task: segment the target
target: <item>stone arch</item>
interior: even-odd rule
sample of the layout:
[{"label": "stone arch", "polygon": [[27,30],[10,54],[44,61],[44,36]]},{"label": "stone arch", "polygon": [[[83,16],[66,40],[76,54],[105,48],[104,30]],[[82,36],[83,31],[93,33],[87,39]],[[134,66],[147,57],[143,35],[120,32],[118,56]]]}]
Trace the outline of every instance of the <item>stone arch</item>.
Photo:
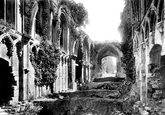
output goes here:
[{"label": "stone arch", "polygon": [[120,50],[115,46],[112,44],[108,44],[102,48],[99,52],[97,56],[97,65],[99,66],[97,66],[100,72],[101,64],[101,59],[107,56],[113,56],[117,58],[117,72],[121,72],[122,71],[121,66],[121,60],[122,54]]},{"label": "stone arch", "polygon": [[150,18],[149,24],[150,22],[150,30],[151,32],[155,31],[155,27],[157,22],[157,12],[155,8],[151,8],[153,9],[150,9],[150,11],[148,15],[149,20]]},{"label": "stone arch", "polygon": [[150,43],[149,45],[149,41],[150,27],[150,23],[148,18],[146,18],[144,22],[144,38],[146,45],[148,45],[149,47]]},{"label": "stone arch", "polygon": [[69,51],[69,36],[68,38],[69,31],[68,26],[69,28],[69,15],[68,17],[69,12],[68,8],[64,5],[61,5],[59,8],[58,12],[58,16],[56,17],[58,17],[58,21],[59,25],[58,24],[59,28],[57,29],[60,29],[59,32],[60,30],[59,41],[60,48],[67,52]]},{"label": "stone arch", "polygon": [[[51,5],[49,0],[43,0],[39,1],[35,1],[33,4],[31,14],[30,23],[30,27],[31,25],[29,33],[34,40],[36,37],[36,35],[40,35],[44,36],[43,33],[43,31],[41,31],[43,26],[45,26],[43,22],[44,22],[43,19],[45,16],[44,14],[43,16],[43,12],[46,14],[47,17],[44,19],[48,19],[47,20],[49,24],[48,25],[48,31],[44,31],[44,35],[46,33],[49,41],[50,39],[49,40],[50,36],[50,20],[51,16],[50,15],[52,11],[51,10]],[[49,12],[47,12],[46,13],[44,12],[46,11],[48,11],[49,9]],[[42,9],[48,9],[46,10],[44,11],[44,10]]]},{"label": "stone arch", "polygon": [[14,30],[8,28],[4,26],[0,25],[0,33],[1,31],[0,40],[0,45],[2,43],[6,45],[8,52],[7,51],[7,56],[10,58],[13,54],[14,48],[15,48],[17,43],[21,41],[21,37],[22,37],[19,33]]},{"label": "stone arch", "polygon": [[145,31],[145,39],[149,38],[150,26],[149,20],[150,19],[146,18],[144,23]]}]

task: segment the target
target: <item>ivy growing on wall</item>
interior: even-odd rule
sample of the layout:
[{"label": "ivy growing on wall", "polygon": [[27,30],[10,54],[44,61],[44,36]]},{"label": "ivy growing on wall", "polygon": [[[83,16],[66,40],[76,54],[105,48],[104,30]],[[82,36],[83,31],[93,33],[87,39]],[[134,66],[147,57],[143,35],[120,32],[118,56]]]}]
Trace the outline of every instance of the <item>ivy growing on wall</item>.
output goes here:
[{"label": "ivy growing on wall", "polygon": [[[41,9],[42,12],[40,16],[41,20],[40,20],[37,22],[38,26],[38,28],[37,28],[42,39],[42,41],[39,47],[40,50],[36,53],[31,53],[30,59],[32,64],[34,67],[35,71],[35,75],[36,79],[35,81],[36,85],[41,86],[45,85],[48,86],[52,85],[52,84],[55,80],[57,76],[56,73],[57,67],[60,61],[60,50],[56,48],[56,45],[54,44],[50,44],[46,41],[50,39],[49,36],[50,29],[49,31],[50,25],[49,26],[50,17],[50,13],[51,9],[47,0],[37,0],[38,4]],[[73,1],[63,0],[59,3],[59,7],[62,5],[66,5],[66,6],[70,12],[70,15],[68,14],[70,18],[69,29],[70,27],[70,38],[71,36],[74,40],[79,39],[81,38],[82,34],[81,30],[80,29],[76,29],[78,28],[85,25],[87,22],[88,14],[86,10],[83,5],[83,4],[80,3],[78,4]],[[24,3],[24,8],[23,5],[23,0],[21,3],[20,10],[23,14],[24,12],[25,20],[25,30],[28,34],[29,32],[30,26],[31,28],[30,22],[32,7],[34,4],[35,0],[25,0]]]},{"label": "ivy growing on wall", "polygon": [[32,52],[30,58],[30,59],[35,70],[35,75],[36,79],[35,80],[35,84],[38,86],[44,86],[42,85],[50,86],[53,82],[54,84],[54,82],[57,77],[56,72],[58,65],[60,61],[60,50],[58,49],[57,48],[55,44],[54,45],[50,45],[50,44],[44,41],[42,41],[39,46],[39,51]]},{"label": "ivy growing on wall", "polygon": [[72,39],[77,40],[75,39],[79,39],[82,34],[82,30],[80,30],[81,25],[82,26],[86,26],[84,25],[88,24],[88,13],[83,4],[81,3],[76,3],[75,1],[71,0],[62,0],[59,5],[59,6],[63,5],[67,6],[68,9],[70,13],[70,22],[69,29],[70,27],[70,32]]},{"label": "ivy growing on wall", "polygon": [[129,1],[127,0],[125,0],[125,6],[121,16],[121,22],[119,28],[120,31],[122,35],[122,40],[121,49],[123,53],[123,57],[122,59],[123,65],[127,78],[127,80],[131,82],[131,83],[135,83],[135,58],[133,54],[133,40],[131,36],[132,36],[131,17],[131,11],[130,6],[131,8],[130,4],[131,5]]},{"label": "ivy growing on wall", "polygon": [[[50,86],[51,88],[51,92],[52,90],[52,85],[57,77],[56,73],[57,67],[60,61],[60,51],[56,46],[58,45],[54,44],[50,44],[46,41],[49,40],[49,29],[50,13],[50,9],[49,4],[47,0],[40,0],[38,1],[37,1],[39,6],[42,10],[42,12],[40,18],[42,18],[42,23],[40,20],[37,24],[39,23],[39,27],[36,29],[41,29],[39,30],[38,30],[40,35],[42,39],[40,44],[39,47],[39,51],[35,51],[30,53],[30,60],[35,70],[35,85],[40,86],[45,86],[43,85]],[[29,33],[31,25],[30,26],[31,22],[30,21],[32,8],[34,4],[35,0],[24,0],[26,1],[22,1],[21,4],[20,8],[21,14],[23,13],[25,20],[24,18],[25,24],[25,30],[28,34]]]}]

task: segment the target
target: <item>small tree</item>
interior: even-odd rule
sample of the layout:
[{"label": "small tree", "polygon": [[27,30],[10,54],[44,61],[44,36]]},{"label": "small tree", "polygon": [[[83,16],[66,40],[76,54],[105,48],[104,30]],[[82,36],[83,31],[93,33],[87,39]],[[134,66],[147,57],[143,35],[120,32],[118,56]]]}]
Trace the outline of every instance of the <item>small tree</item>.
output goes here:
[{"label": "small tree", "polygon": [[39,51],[35,53],[31,53],[31,60],[32,64],[34,67],[35,71],[35,75],[36,79],[35,80],[35,84],[38,86],[42,86],[47,85],[45,86],[50,86],[51,92],[52,94],[53,92],[53,84],[57,77],[56,72],[58,65],[60,61],[60,53],[59,49],[56,48],[56,45],[51,45],[44,41],[42,41],[39,47]]}]

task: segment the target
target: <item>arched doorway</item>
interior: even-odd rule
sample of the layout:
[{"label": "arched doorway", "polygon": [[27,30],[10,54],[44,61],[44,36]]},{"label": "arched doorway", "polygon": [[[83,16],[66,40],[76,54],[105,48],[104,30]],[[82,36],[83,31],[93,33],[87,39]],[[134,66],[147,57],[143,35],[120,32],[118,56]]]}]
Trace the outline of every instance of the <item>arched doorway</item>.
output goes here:
[{"label": "arched doorway", "polygon": [[[120,48],[118,48],[112,44],[108,44],[106,45],[102,48],[99,51],[97,55],[97,68],[95,69],[95,73],[94,73],[96,77],[104,77],[106,76],[109,77],[107,76],[112,77],[116,77],[114,76],[122,77],[124,76],[122,67],[121,66],[121,60],[122,54],[120,50],[118,49]],[[113,69],[112,67],[113,65]],[[108,70],[105,70],[106,69]],[[110,74],[107,74],[108,73]]]},{"label": "arched doorway", "polygon": [[12,86],[16,85],[16,82],[12,73],[12,67],[9,66],[9,62],[2,58],[0,58],[0,105],[2,105],[6,104],[11,100],[14,95],[14,87]]},{"label": "arched doorway", "polygon": [[101,68],[102,72],[101,70],[102,76],[103,77],[115,77],[117,72],[117,61],[116,57],[112,56],[105,56],[107,57],[103,57],[101,60]]}]

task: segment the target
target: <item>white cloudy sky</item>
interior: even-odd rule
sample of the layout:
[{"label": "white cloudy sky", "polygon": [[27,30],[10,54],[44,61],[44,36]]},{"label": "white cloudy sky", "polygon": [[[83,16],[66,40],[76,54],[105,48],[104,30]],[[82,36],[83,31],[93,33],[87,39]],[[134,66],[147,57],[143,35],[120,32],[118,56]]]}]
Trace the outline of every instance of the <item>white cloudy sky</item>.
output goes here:
[{"label": "white cloudy sky", "polygon": [[89,19],[90,23],[86,26],[85,30],[88,35],[89,35],[92,40],[97,41],[103,41],[107,40],[112,41],[121,41],[121,37],[117,29],[120,23],[120,13],[122,12],[124,5],[124,1],[122,0],[101,0],[103,1],[97,0],[73,0],[76,1],[78,4],[79,2],[83,3],[88,12]]}]

